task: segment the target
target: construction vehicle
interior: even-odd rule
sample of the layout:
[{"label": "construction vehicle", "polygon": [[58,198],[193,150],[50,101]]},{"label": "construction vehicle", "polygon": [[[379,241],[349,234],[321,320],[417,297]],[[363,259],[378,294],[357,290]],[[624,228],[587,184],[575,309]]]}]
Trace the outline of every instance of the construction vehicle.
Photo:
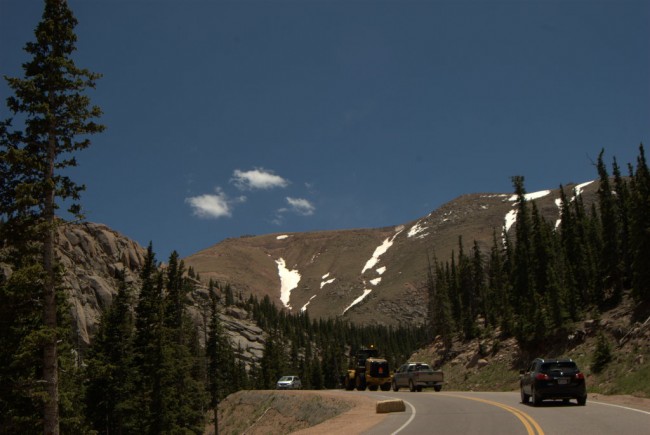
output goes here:
[{"label": "construction vehicle", "polygon": [[379,357],[379,350],[371,346],[368,348],[363,348],[357,351],[351,359],[347,374],[343,376],[342,383],[343,387],[349,391],[356,389],[363,392],[367,388],[372,391],[376,391],[379,387],[382,391],[387,391],[391,388],[392,377],[387,360]]}]

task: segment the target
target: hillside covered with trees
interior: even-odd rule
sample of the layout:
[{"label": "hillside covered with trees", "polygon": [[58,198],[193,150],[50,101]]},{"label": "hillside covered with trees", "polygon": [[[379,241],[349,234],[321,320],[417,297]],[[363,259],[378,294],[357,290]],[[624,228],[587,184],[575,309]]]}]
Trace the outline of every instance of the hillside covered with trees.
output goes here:
[{"label": "hillside covered with trees", "polygon": [[468,254],[460,239],[457,253],[446,261],[433,259],[427,281],[431,336],[439,335],[449,344],[456,333],[469,340],[478,336],[478,318],[484,326],[501,329],[504,335],[516,337],[521,349],[533,351],[544,347],[545,342],[567,333],[575,322],[617,305],[622,301],[623,292],[629,289],[637,306],[635,320],[646,320],[650,306],[650,178],[644,148],[640,145],[636,166],[628,165],[628,176],[623,176],[615,158],[609,174],[601,151],[597,164],[599,181],[598,200],[587,210],[578,193],[561,191],[561,221],[549,223],[540,215],[534,201],[526,201],[523,176],[513,177],[514,192],[518,197],[514,239],[495,230],[491,252],[483,253],[475,242]]}]

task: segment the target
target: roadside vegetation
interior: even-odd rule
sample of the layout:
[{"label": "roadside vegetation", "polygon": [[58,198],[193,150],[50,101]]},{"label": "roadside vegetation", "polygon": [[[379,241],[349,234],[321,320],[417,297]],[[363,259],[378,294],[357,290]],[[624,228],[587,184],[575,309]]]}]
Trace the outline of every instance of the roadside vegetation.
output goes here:
[{"label": "roadside vegetation", "polygon": [[628,395],[650,399],[650,322],[644,324],[633,320],[635,303],[626,291],[622,303],[617,307],[599,314],[596,318],[574,323],[566,336],[559,336],[557,342],[545,347],[540,346],[535,353],[522,352],[515,337],[504,338],[500,330],[481,330],[478,338],[470,340],[454,339],[452,343],[452,351],[447,351],[440,336],[431,343],[415,353],[413,359],[427,361],[444,371],[446,383],[444,389],[462,391],[514,391],[519,389],[519,371],[527,368],[533,357],[566,357],[574,359],[586,377],[588,392],[609,395]]}]

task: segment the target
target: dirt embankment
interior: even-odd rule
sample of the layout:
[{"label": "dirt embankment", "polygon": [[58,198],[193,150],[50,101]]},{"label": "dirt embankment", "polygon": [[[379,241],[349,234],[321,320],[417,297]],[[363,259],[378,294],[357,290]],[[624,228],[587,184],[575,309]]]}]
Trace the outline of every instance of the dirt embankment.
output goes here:
[{"label": "dirt embankment", "polygon": [[[220,403],[218,418],[219,434],[225,435],[236,434],[259,435],[265,434],[292,433],[307,435],[334,433],[356,434],[367,430],[382,420],[386,414],[376,414],[376,400],[371,398],[340,390],[304,391],[262,391],[249,390],[237,392]],[[214,433],[213,425],[206,433]]]}]

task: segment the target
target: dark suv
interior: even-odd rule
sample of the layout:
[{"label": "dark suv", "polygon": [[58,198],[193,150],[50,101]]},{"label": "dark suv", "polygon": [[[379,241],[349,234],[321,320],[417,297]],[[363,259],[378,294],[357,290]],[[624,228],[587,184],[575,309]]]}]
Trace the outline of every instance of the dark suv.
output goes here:
[{"label": "dark suv", "polygon": [[578,404],[584,406],[587,399],[587,394],[584,374],[580,370],[572,359],[548,359],[536,358],[532,363],[528,371],[521,370],[520,390],[522,403],[526,404],[532,396],[534,406],[539,406],[544,399],[561,399],[566,403],[571,399],[576,399]]}]

